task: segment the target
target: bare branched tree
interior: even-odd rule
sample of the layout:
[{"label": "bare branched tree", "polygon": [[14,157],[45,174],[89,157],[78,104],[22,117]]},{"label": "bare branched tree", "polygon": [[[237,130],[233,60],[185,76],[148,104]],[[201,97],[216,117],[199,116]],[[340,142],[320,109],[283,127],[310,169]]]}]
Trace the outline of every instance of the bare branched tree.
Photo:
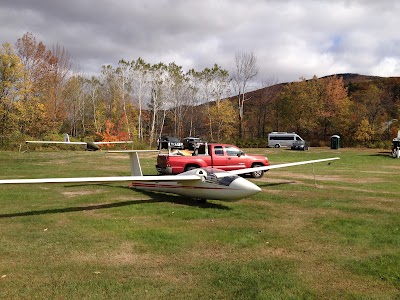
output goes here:
[{"label": "bare branched tree", "polygon": [[233,82],[234,89],[237,94],[238,102],[238,108],[239,126],[238,130],[239,138],[243,138],[243,126],[244,106],[244,102],[249,99],[246,99],[246,94],[249,88],[250,81],[258,74],[259,69],[257,66],[257,59],[253,52],[246,52],[240,51],[235,54],[235,69],[233,73],[232,84]]},{"label": "bare branched tree", "polygon": [[272,77],[265,80],[263,80],[261,88],[263,90],[260,101],[257,104],[257,112],[256,116],[257,120],[257,138],[265,138],[266,132],[266,125],[268,116],[271,116],[271,112],[270,112],[272,104],[280,87],[278,84],[278,77]]}]

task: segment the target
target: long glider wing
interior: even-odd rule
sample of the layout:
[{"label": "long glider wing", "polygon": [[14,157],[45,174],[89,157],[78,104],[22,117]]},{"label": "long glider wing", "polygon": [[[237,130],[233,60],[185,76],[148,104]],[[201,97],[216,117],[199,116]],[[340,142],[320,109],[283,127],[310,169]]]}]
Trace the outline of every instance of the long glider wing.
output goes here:
[{"label": "long glider wing", "polygon": [[113,144],[133,144],[133,141],[111,141],[109,142],[92,142],[97,145]]},{"label": "long glider wing", "polygon": [[281,164],[266,166],[251,168],[242,169],[229,171],[229,173],[235,174],[236,175],[245,174],[257,171],[266,171],[268,170],[295,166],[309,164],[324,162],[326,162],[341,159],[338,157],[333,157],[335,158],[330,158],[313,160],[297,162]]},{"label": "long glider wing", "polygon": [[[59,144],[78,145],[85,145],[89,142],[79,142],[53,141],[26,141],[26,143],[46,144]],[[97,145],[116,144],[131,144],[134,142],[130,141],[112,141],[108,142],[92,142],[92,143]]]},{"label": "long glider wing", "polygon": [[26,141],[26,143],[44,144],[60,144],[77,145],[87,145],[87,143],[85,142],[73,142],[51,141]]},{"label": "long glider wing", "polygon": [[182,175],[170,176],[172,175],[159,176],[125,176],[103,177],[89,177],[67,178],[52,178],[30,179],[10,179],[0,180],[0,184],[24,184],[47,183],[74,183],[97,182],[109,182],[132,181],[152,181],[156,182],[161,181],[172,181],[176,182],[183,181],[196,181],[201,180],[201,177],[194,175]]}]

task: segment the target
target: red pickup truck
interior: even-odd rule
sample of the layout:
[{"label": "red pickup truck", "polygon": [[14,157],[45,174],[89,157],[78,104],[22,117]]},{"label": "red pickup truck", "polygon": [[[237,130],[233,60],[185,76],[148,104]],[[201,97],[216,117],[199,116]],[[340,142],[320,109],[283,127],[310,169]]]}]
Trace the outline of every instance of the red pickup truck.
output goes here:
[{"label": "red pickup truck", "polygon": [[[243,152],[242,150],[235,146],[227,144],[203,144],[189,156],[185,156],[179,151],[175,154],[159,154],[157,158],[157,163],[156,168],[159,173],[164,174],[177,174],[196,168],[200,168],[211,167],[227,171],[260,166],[268,166],[269,164],[266,157],[259,155],[249,155]],[[254,178],[261,178],[265,172],[261,171],[249,173]]]}]

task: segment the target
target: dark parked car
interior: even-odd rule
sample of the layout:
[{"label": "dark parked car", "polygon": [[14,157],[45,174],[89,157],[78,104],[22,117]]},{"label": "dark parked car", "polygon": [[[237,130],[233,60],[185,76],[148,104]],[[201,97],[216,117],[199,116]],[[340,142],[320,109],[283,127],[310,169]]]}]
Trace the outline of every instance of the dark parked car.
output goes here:
[{"label": "dark parked car", "polygon": [[292,150],[309,150],[308,142],[301,140],[297,140],[295,141],[294,141],[291,147]]},{"label": "dark parked car", "polygon": [[200,138],[196,137],[186,137],[185,139],[184,137],[183,143],[184,149],[194,150],[198,148],[201,143],[203,143],[203,142]]},{"label": "dark parked car", "polygon": [[159,141],[159,149],[168,149],[168,147],[169,145],[171,149],[184,149],[183,144],[178,138],[171,136],[162,136],[160,140]]},{"label": "dark parked car", "polygon": [[400,158],[400,139],[398,138],[394,138],[392,142],[392,157],[395,158]]}]

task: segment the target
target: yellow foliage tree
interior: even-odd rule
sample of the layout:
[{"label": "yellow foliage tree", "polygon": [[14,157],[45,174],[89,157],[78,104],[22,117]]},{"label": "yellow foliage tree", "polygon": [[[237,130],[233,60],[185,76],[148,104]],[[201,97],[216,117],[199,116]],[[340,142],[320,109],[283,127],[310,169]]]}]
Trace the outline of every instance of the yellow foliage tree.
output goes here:
[{"label": "yellow foliage tree", "polygon": [[365,143],[366,143],[372,140],[375,133],[374,129],[373,128],[367,119],[363,119],[358,126],[354,136],[354,139],[360,142]]},{"label": "yellow foliage tree", "polygon": [[235,124],[236,110],[233,104],[228,100],[219,100],[215,102],[215,104],[210,106],[209,113],[209,118],[211,122],[212,130],[217,141],[226,140],[232,139],[236,133]]},{"label": "yellow foliage tree", "polygon": [[21,104],[29,90],[29,85],[24,79],[26,76],[25,70],[21,61],[14,51],[13,47],[8,43],[2,45],[0,52],[0,143],[3,145],[8,142],[21,130],[20,125],[26,123],[25,121],[28,117],[22,114],[20,110]]},{"label": "yellow foliage tree", "polygon": [[314,75],[314,78],[308,81],[303,78],[298,82],[294,82],[287,85],[276,103],[277,119],[280,122],[276,124],[276,130],[283,131],[294,131],[301,133],[315,129],[317,123],[316,121],[318,113],[321,109],[321,103],[320,99],[321,91],[321,85],[319,80]]}]

